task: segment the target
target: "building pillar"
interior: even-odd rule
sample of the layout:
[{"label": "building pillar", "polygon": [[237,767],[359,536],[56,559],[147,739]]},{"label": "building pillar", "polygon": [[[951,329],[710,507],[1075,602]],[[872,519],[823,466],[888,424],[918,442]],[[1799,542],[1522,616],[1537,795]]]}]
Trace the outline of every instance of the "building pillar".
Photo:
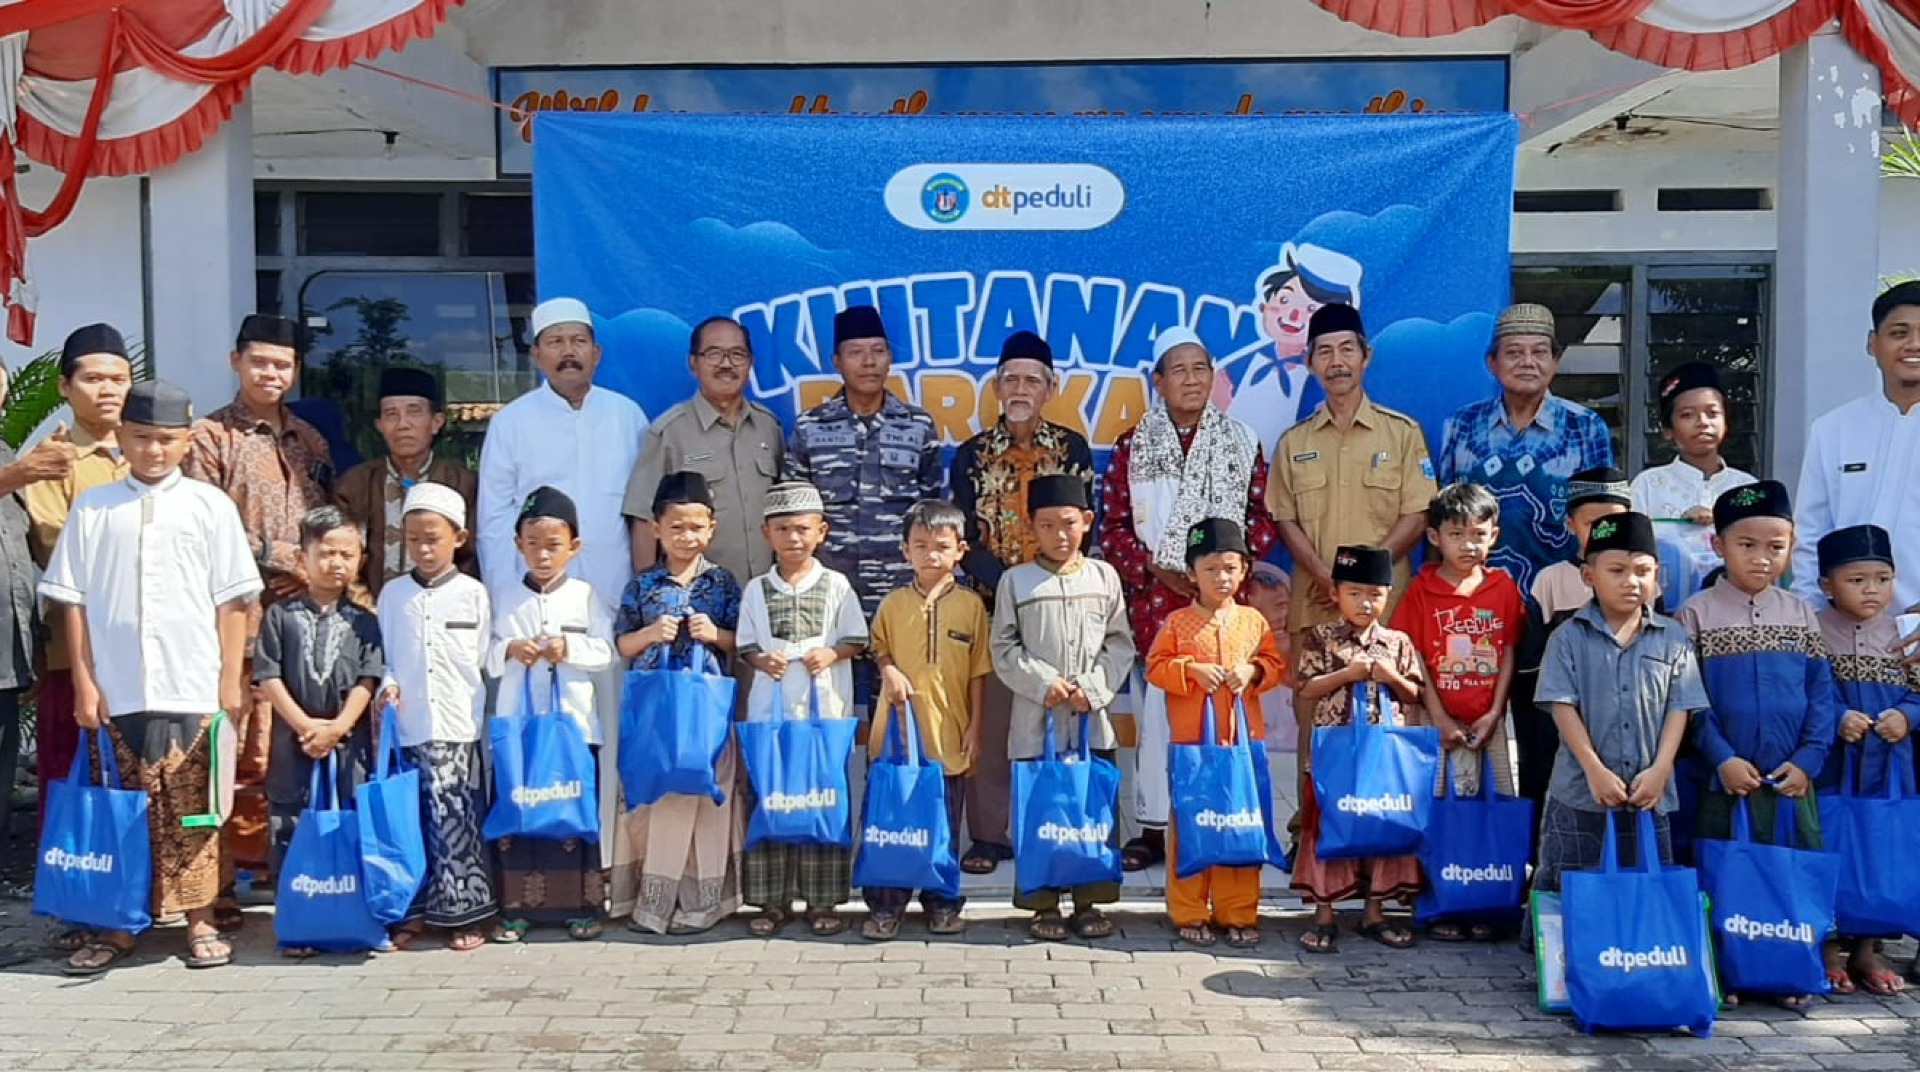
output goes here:
[{"label": "building pillar", "polygon": [[1879,242],[1881,82],[1878,71],[1842,37],[1837,26],[1830,26],[1780,57],[1780,124],[1773,374],[1767,388],[1773,415],[1772,474],[1790,484],[1797,482],[1811,421],[1845,401],[1878,388],[1878,373],[1865,348],[1871,302],[1879,291]]},{"label": "building pillar", "polygon": [[195,152],[149,177],[144,215],[147,261],[147,331],[157,375],[189,390],[200,414],[229,402],[236,388],[228,360],[241,318],[253,311],[256,303],[251,104],[241,104],[227,122]]}]

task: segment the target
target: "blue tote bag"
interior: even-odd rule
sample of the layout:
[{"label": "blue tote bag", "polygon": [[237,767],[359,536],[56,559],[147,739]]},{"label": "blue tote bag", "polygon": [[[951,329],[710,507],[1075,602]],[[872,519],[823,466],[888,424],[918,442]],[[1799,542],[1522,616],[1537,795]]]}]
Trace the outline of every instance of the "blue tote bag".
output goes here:
[{"label": "blue tote bag", "polygon": [[599,841],[599,800],[596,760],[575,720],[562,710],[557,672],[549,670],[550,704],[547,714],[533,713],[531,672],[524,677],[522,714],[488,720],[495,798],[483,824],[483,836],[490,840],[520,836],[550,840],[581,839]]},{"label": "blue tote bag", "polygon": [[1817,798],[1825,847],[1841,860],[1834,923],[1841,934],[1857,936],[1895,936],[1915,930],[1920,919],[1920,882],[1914,881],[1914,861],[1920,860],[1920,796],[1915,796],[1912,746],[1910,738],[1894,748],[1884,792],[1866,796],[1858,793],[1859,746],[1848,746],[1839,792]]},{"label": "blue tote bag", "polygon": [[1783,798],[1775,824],[1775,845],[1753,841],[1748,798],[1741,797],[1735,808],[1732,840],[1702,839],[1696,843],[1701,884],[1709,897],[1718,965],[1729,990],[1758,994],[1807,995],[1829,991],[1821,947],[1832,930],[1841,858],[1830,853],[1788,847],[1795,827],[1789,801]]},{"label": "blue tote bag", "polygon": [[[1316,854],[1323,859],[1375,858],[1415,854],[1421,845],[1434,800],[1433,788],[1441,752],[1436,728],[1389,725],[1388,708],[1377,683],[1364,683],[1353,686],[1351,726],[1315,727],[1312,736],[1312,775],[1320,817]],[[1382,723],[1372,724],[1370,713],[1379,709]]]},{"label": "blue tote bag", "polygon": [[1478,794],[1460,797],[1455,791],[1450,763],[1457,752],[1448,754],[1449,776],[1442,779],[1444,791],[1434,802],[1419,856],[1428,888],[1416,899],[1416,921],[1422,923],[1449,918],[1495,918],[1516,916],[1523,908],[1534,818],[1534,803],[1526,798],[1502,796],[1493,791],[1495,779],[1491,757],[1480,752],[1481,772]]},{"label": "blue tote bag", "polygon": [[1044,713],[1044,744],[1041,758],[1014,762],[1013,803],[1013,832],[1017,889],[1025,896],[1044,889],[1069,889],[1084,885],[1122,880],[1120,855],[1113,836],[1117,828],[1120,772],[1113,764],[1092,755],[1088,742],[1088,715],[1078,716],[1076,750],[1063,754],[1057,745],[1052,712]]},{"label": "blue tote bag", "polygon": [[[1609,813],[1599,870],[1567,872],[1562,879],[1568,991],[1572,1014],[1581,1028],[1590,1033],[1600,1029],[1648,1031],[1687,1029],[1703,1037],[1710,1034],[1720,1002],[1708,935],[1706,911],[1695,870],[1664,866],[1660,863],[1652,814],[1635,808],[1631,816]],[[1641,866],[1629,870],[1620,866],[1616,822],[1638,821]]]},{"label": "blue tote bag", "polygon": [[854,742],[856,720],[849,718],[825,719],[820,716],[819,683],[811,689],[808,718],[788,718],[775,692],[775,719],[737,725],[742,758],[756,797],[749,821],[746,844],[750,849],[764,842],[852,847],[850,794],[847,769]]},{"label": "blue tote bag", "polygon": [[352,952],[386,947],[388,938],[385,926],[373,915],[361,877],[362,860],[360,826],[353,812],[340,808],[335,755],[313,762],[309,798],[284,859],[278,884],[274,921],[276,941],[283,948],[309,948],[331,952]]},{"label": "blue tote bag", "polygon": [[[107,729],[80,730],[79,745],[67,777],[48,785],[45,823],[35,875],[33,912],[75,925],[139,934],[150,927],[152,863],[148,797],[144,791],[124,789]],[[88,749],[96,750],[101,767],[100,785],[91,784]]]},{"label": "blue tote bag", "polygon": [[354,813],[360,835],[360,870],[364,893],[371,913],[383,924],[395,924],[404,919],[425,878],[427,865],[422,810],[422,789],[419,771],[405,765],[398,744],[397,711],[389,704],[382,713],[379,744],[373,778],[356,788]]},{"label": "blue tote bag", "polygon": [[717,805],[725,802],[728,789],[720,785],[715,774],[732,728],[737,681],[721,673],[707,646],[694,642],[688,666],[674,666],[671,645],[662,669],[629,671],[624,681],[617,763],[625,805],[630,809],[653,804],[671,794],[706,796]]},{"label": "blue tote bag", "polygon": [[910,703],[888,720],[888,748],[868,769],[863,815],[852,883],[861,888],[890,888],[927,891],[954,898],[960,894],[960,872],[949,815],[944,767],[925,758],[916,713]]},{"label": "blue tote bag", "polygon": [[1170,746],[1171,800],[1177,847],[1177,872],[1180,878],[1193,878],[1211,867],[1286,866],[1286,854],[1274,835],[1270,781],[1259,776],[1269,765],[1264,743],[1252,741],[1244,701],[1236,698],[1233,743],[1217,744],[1217,703],[1210,697],[1204,706],[1201,743]]}]

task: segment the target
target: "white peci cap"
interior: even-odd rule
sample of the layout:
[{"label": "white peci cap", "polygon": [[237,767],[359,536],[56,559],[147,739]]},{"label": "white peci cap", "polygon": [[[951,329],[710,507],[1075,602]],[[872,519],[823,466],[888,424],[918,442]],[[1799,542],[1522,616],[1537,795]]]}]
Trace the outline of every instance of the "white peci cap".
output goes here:
[{"label": "white peci cap", "polygon": [[547,328],[557,324],[576,323],[592,326],[592,316],[586,305],[576,298],[561,297],[548,300],[537,305],[531,314],[530,325],[532,338],[536,341]]},{"label": "white peci cap", "polygon": [[1153,360],[1157,367],[1167,354],[1177,347],[1184,345],[1198,345],[1205,349],[1204,343],[1194,331],[1186,327],[1174,326],[1163,330],[1155,337],[1153,347]]},{"label": "white peci cap", "polygon": [[448,519],[458,529],[465,529],[467,525],[467,514],[465,501],[458,491],[445,485],[429,482],[420,482],[407,491],[403,505],[403,514],[424,511],[438,514]]}]

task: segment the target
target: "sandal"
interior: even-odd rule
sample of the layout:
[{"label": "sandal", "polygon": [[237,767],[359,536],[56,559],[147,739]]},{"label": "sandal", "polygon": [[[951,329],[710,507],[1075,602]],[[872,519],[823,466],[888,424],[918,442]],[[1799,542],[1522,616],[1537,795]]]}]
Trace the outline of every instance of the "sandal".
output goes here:
[{"label": "sandal", "polygon": [[319,955],[319,951],[313,947],[299,946],[281,947],[279,951],[280,955],[289,959],[302,960],[314,958]]},{"label": "sandal", "polygon": [[1178,934],[1181,940],[1190,945],[1203,948],[1213,946],[1217,940],[1217,936],[1208,924],[1202,923],[1177,928]]},{"label": "sandal", "polygon": [[205,969],[226,966],[232,962],[232,947],[217,933],[188,938],[189,955],[184,962],[189,969]]},{"label": "sandal", "polygon": [[478,927],[466,927],[455,931],[448,937],[447,948],[455,952],[470,952],[478,949],[487,944],[486,937]]},{"label": "sandal", "polygon": [[1328,955],[1337,953],[1338,928],[1335,924],[1317,924],[1300,936],[1298,943],[1301,949],[1309,954]]},{"label": "sandal", "polygon": [[1851,995],[1858,991],[1850,972],[1844,968],[1828,968],[1825,974],[1831,993],[1842,996]]},{"label": "sandal", "polygon": [[1799,995],[1786,995],[1778,996],[1773,1000],[1782,1008],[1789,1011],[1804,1013],[1813,1006],[1815,999],[1813,995],[1803,994]]},{"label": "sandal", "polygon": [[1057,911],[1042,911],[1035,914],[1028,927],[1030,936],[1037,940],[1051,942],[1063,942],[1070,936],[1066,921]]},{"label": "sandal", "polygon": [[215,928],[220,934],[229,934],[238,932],[244,928],[245,920],[243,912],[238,903],[217,903],[212,909],[212,921]]},{"label": "sandal", "polygon": [[982,875],[992,874],[998,868],[999,864],[1011,858],[1011,850],[1006,846],[994,843],[975,841],[960,862],[961,870],[967,874]]},{"label": "sandal", "polygon": [[1165,859],[1164,835],[1156,837],[1143,834],[1126,843],[1121,850],[1122,869],[1126,872],[1137,872],[1162,863]]},{"label": "sandal", "polygon": [[1357,927],[1357,933],[1366,938],[1390,949],[1403,950],[1410,948],[1415,944],[1415,935],[1409,930],[1384,920]]},{"label": "sandal", "polygon": [[1096,940],[1111,936],[1116,931],[1112,920],[1095,908],[1088,908],[1075,911],[1070,921],[1074,934],[1084,940]]},{"label": "sandal", "polygon": [[1485,943],[1497,941],[1500,935],[1499,929],[1491,924],[1477,923],[1469,926],[1467,933],[1469,941]]},{"label": "sandal", "polygon": [[1428,928],[1427,935],[1432,940],[1447,943],[1459,943],[1469,941],[1469,932],[1459,924],[1452,922],[1440,922],[1432,925]]},{"label": "sandal", "polygon": [[954,908],[938,908],[929,912],[927,926],[930,933],[937,935],[951,935],[963,933],[966,927],[959,910]]},{"label": "sandal", "polygon": [[391,932],[389,943],[394,950],[403,952],[411,950],[418,942],[424,934],[424,927],[419,924],[408,923],[397,927]]},{"label": "sandal", "polygon": [[900,915],[873,913],[862,926],[862,937],[867,940],[877,942],[890,941],[897,937],[901,926]]},{"label": "sandal", "polygon": [[522,942],[530,929],[530,923],[522,919],[503,919],[492,928],[488,936],[489,940],[497,944],[516,944]]},{"label": "sandal", "polygon": [[93,931],[86,928],[73,928],[60,933],[50,940],[49,948],[56,952],[71,955],[96,944]]},{"label": "sandal", "polygon": [[71,954],[62,967],[63,973],[70,976],[92,976],[102,974],[132,954],[135,947],[131,939],[125,945],[103,940],[93,940]]},{"label": "sandal", "polygon": [[1228,929],[1228,945],[1233,948],[1248,949],[1258,946],[1262,938],[1261,933],[1257,927],[1233,927]]},{"label": "sandal", "polygon": [[780,933],[792,920],[792,915],[787,911],[776,909],[768,909],[748,922],[749,933],[756,937],[769,938]]},{"label": "sandal", "polygon": [[844,931],[847,922],[842,917],[830,909],[818,909],[807,912],[807,921],[810,932],[814,937],[824,938],[836,936]]},{"label": "sandal", "polygon": [[574,941],[591,941],[601,936],[603,932],[603,924],[598,918],[586,917],[567,921],[566,925],[568,936]]},{"label": "sandal", "polygon": [[1906,988],[1901,976],[1889,968],[1883,968],[1877,970],[1853,973],[1860,987],[1872,994],[1881,997],[1890,997],[1898,995]]}]

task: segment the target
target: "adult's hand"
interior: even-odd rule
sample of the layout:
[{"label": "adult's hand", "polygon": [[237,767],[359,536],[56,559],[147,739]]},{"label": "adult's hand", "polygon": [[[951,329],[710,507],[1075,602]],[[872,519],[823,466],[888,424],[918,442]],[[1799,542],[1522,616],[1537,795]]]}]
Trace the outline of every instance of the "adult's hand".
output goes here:
[{"label": "adult's hand", "polygon": [[71,442],[67,425],[63,421],[53,433],[17,460],[25,483],[64,479],[69,475],[77,457],[77,450]]}]

